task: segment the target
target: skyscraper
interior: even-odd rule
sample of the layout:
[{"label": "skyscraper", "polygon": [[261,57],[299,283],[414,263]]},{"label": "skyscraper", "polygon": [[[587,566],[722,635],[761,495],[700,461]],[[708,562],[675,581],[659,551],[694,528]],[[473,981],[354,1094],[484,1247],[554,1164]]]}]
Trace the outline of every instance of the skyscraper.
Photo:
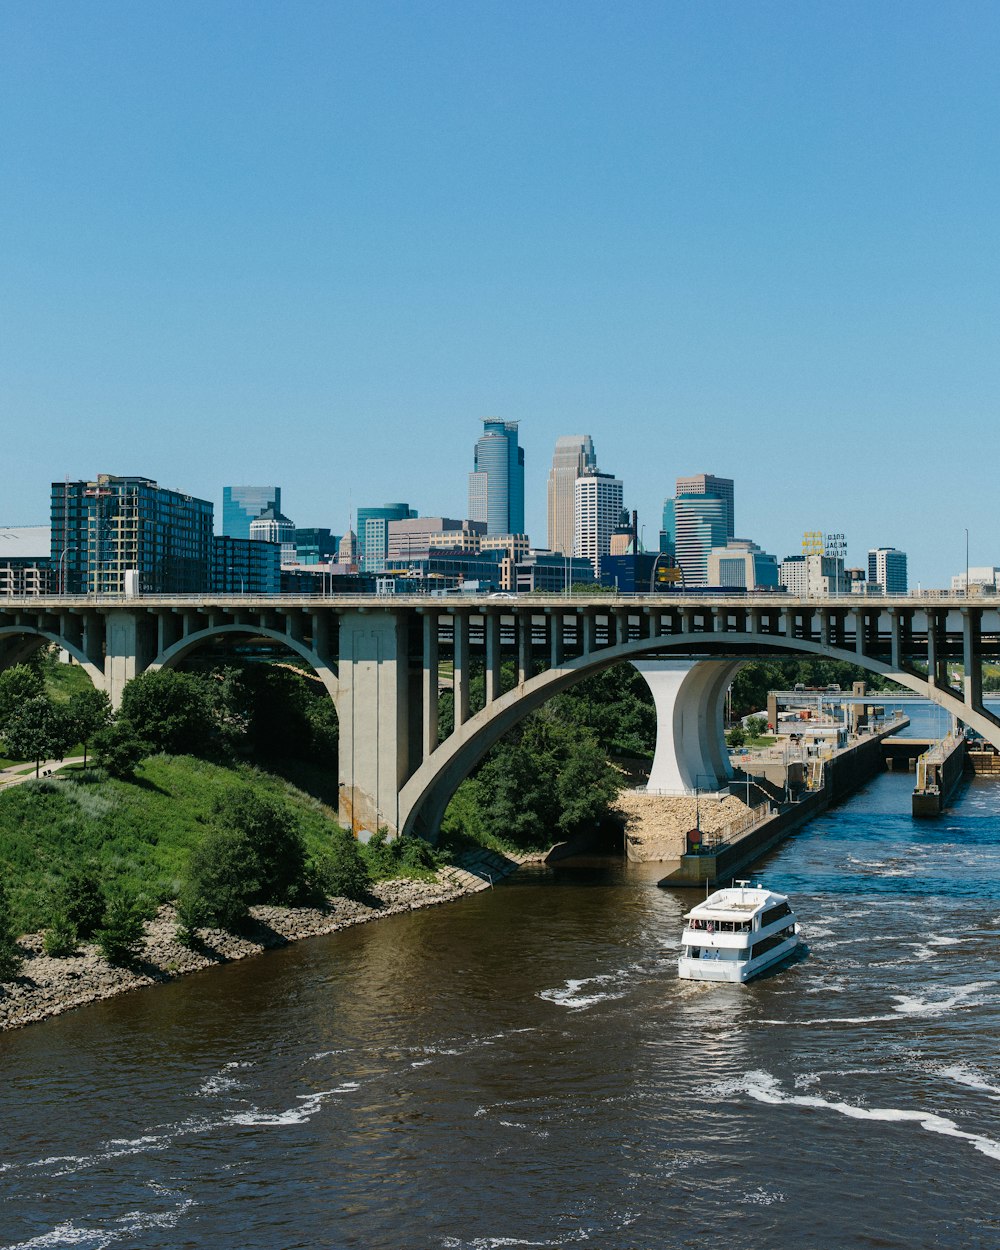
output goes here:
[{"label": "skyscraper", "polygon": [[488,534],[524,533],[524,453],[518,442],[518,423],[485,417],[483,434],[476,443],[473,472],[469,474],[469,519],[486,523]]},{"label": "skyscraper", "polygon": [[383,572],[386,565],[388,522],[417,518],[417,511],[403,501],[376,506],[359,507],[357,511],[357,542],[361,567],[366,572]]},{"label": "skyscraper", "polygon": [[589,470],[596,470],[597,462],[591,435],[561,437],[557,439],[548,480],[548,549],[568,556],[574,552],[574,539],[575,480]]},{"label": "skyscraper", "polygon": [[708,556],[713,547],[725,547],[731,535],[728,528],[731,511],[725,499],[705,494],[678,494],[674,501],[675,540],[677,565],[682,571],[685,586],[700,586],[708,583]]},{"label": "skyscraper", "polygon": [[676,496],[689,495],[701,495],[723,500],[726,505],[726,537],[731,538],[735,536],[734,517],[734,483],[732,479],[723,478],[710,474],[696,474],[677,478],[676,485]]},{"label": "skyscraper", "polygon": [[276,514],[281,512],[281,488],[276,486],[224,486],[223,491],[223,534],[230,537],[250,539],[250,523],[271,508]]},{"label": "skyscraper", "polygon": [[623,485],[621,480],[593,469],[576,479],[574,486],[575,495],[573,556],[590,559],[596,574],[599,578],[601,558],[609,555],[611,536],[620,521],[623,508]]},{"label": "skyscraper", "polygon": [[907,557],[905,552],[891,547],[876,548],[868,551],[868,582],[880,585],[886,594],[906,593],[908,587],[907,568]]}]

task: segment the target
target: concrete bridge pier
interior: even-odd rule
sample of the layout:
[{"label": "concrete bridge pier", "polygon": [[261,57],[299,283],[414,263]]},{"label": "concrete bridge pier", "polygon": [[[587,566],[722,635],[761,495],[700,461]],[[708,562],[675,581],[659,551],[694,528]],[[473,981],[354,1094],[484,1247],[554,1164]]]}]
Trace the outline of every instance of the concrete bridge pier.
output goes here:
[{"label": "concrete bridge pier", "polygon": [[719,790],[727,787],[733,774],[724,738],[724,707],[728,688],[741,665],[741,661],[633,660],[633,664],[651,688],[657,713],[657,735],[655,755],[648,783],[648,790],[674,794],[692,794],[699,790]]}]

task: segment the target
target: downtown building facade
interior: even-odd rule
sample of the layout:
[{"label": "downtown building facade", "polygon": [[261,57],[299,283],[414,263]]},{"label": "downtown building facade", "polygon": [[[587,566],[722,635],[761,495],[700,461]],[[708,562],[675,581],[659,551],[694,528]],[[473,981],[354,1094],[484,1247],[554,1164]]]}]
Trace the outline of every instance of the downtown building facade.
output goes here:
[{"label": "downtown building facade", "polygon": [[611,538],[619,525],[623,509],[623,482],[612,475],[598,472],[595,468],[577,478],[574,484],[574,535],[573,556],[586,559],[592,564],[595,577],[600,578],[601,560],[610,554]]},{"label": "downtown building facade", "polygon": [[223,491],[223,535],[235,538],[250,539],[250,524],[269,510],[279,514],[281,510],[281,488],[276,486],[224,486]]},{"label": "downtown building facade", "polygon": [[696,474],[676,478],[675,497],[664,502],[659,548],[662,553],[680,569],[683,583],[688,587],[709,585],[709,553],[715,548],[725,548],[734,537],[734,480],[710,474]]},{"label": "downtown building facade", "polygon": [[575,485],[578,478],[597,469],[597,459],[591,435],[574,435],[557,438],[548,480],[547,500],[548,520],[548,550],[564,555],[573,555],[575,540]]},{"label": "downtown building facade", "polygon": [[51,556],[57,592],[119,595],[127,593],[196,593],[210,590],[214,509],[211,502],[161,487],[152,479],[101,474],[93,481],[64,481],[51,483]]},{"label": "downtown building facade", "polygon": [[817,552],[808,554],[788,556],[781,561],[779,569],[779,584],[787,590],[789,594],[802,597],[839,595],[852,592],[851,582],[846,573],[843,557]]},{"label": "downtown building facade", "polygon": [[524,453],[518,442],[518,422],[485,417],[483,434],[476,443],[474,454],[474,467],[468,478],[468,518],[484,525],[488,534],[524,533]]},{"label": "downtown building facade", "polygon": [[868,551],[868,585],[879,585],[885,594],[905,594],[908,588],[907,557],[905,552],[891,547],[880,547]]},{"label": "downtown building facade", "polygon": [[234,538],[228,535],[215,535],[212,541],[212,558],[210,574],[210,590],[214,593],[225,594],[270,595],[279,593],[281,589],[281,547],[278,543],[250,539]]},{"label": "downtown building facade", "polygon": [[273,507],[269,507],[250,523],[250,540],[258,542],[278,545],[280,549],[281,564],[292,564],[296,562],[295,525],[289,518]]},{"label": "downtown building facade", "polygon": [[381,572],[385,569],[388,552],[388,527],[390,522],[417,518],[417,511],[404,502],[358,508],[356,522],[360,564],[365,572]]},{"label": "downtown building facade", "polygon": [[743,590],[776,589],[779,585],[779,566],[775,556],[765,552],[755,543],[749,540],[733,538],[723,547],[712,548],[708,560],[708,582],[709,586]]}]

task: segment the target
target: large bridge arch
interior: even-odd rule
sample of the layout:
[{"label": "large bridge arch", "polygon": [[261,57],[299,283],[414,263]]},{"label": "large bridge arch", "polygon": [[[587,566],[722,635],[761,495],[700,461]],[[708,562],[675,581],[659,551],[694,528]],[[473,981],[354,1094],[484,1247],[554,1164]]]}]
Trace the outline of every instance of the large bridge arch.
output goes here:
[{"label": "large bridge arch", "polygon": [[[915,693],[936,702],[1000,748],[1000,724],[991,714],[970,709],[959,697],[911,671],[898,668],[855,650],[783,635],[727,631],[723,633],[688,632],[638,639],[593,651],[542,672],[490,702],[441,743],[422,763],[400,789],[397,828],[401,834],[436,835],[449,799],[489,749],[531,712],[587,677],[627,660],[678,658],[731,662],[721,694],[725,692],[742,663],[765,658],[784,658],[805,655],[845,662],[891,679]],[[719,682],[712,687],[712,699],[719,698]]]},{"label": "large bridge arch", "polygon": [[273,628],[242,623],[230,623],[210,626],[188,634],[163,650],[150,662],[145,671],[176,667],[193,651],[207,641],[219,636],[239,634],[250,637],[263,637],[275,641],[303,659],[321,680],[333,703],[337,706],[341,692],[338,676],[332,665],[313,650],[287,633]]},{"label": "large bridge arch", "polygon": [[87,674],[96,689],[103,691],[106,687],[104,670],[92,662],[85,652],[72,642],[53,631],[27,625],[19,625],[0,628],[0,646],[5,640],[24,639],[24,645],[5,652],[0,660],[0,670],[25,661],[36,651],[47,643],[54,644],[67,652]]}]

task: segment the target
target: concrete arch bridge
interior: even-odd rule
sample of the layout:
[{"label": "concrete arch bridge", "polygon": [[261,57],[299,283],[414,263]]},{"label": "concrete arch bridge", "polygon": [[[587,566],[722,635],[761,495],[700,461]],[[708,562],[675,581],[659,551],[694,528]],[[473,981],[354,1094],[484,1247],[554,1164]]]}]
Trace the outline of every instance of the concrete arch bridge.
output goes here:
[{"label": "concrete arch bridge", "polygon": [[[935,701],[1000,749],[1000,720],[983,705],[983,660],[1000,660],[1000,602],[952,596],[799,598],[783,595],[700,596],[693,592],[649,596],[399,597],[207,596],[119,598],[29,597],[0,601],[0,668],[19,661],[48,641],[65,648],[117,705],[125,682],[139,673],[179,664],[199,646],[230,634],[275,640],[312,666],[336,705],[340,727],[339,775],[341,820],[355,829],[387,825],[392,832],[435,834],[448,799],[486,751],[525,715],[587,676],[627,660],[636,664],[653,689],[659,723],[654,784],[683,791],[708,778],[722,786],[731,771],[721,732],[725,693],[741,662],[759,657],[816,656],[853,663]],[[439,692],[451,685],[454,707],[451,732],[439,743]],[[473,670],[485,674],[485,695],[473,706]],[[504,675],[503,660],[513,660],[513,685]],[[949,675],[962,666],[958,685]]]}]

